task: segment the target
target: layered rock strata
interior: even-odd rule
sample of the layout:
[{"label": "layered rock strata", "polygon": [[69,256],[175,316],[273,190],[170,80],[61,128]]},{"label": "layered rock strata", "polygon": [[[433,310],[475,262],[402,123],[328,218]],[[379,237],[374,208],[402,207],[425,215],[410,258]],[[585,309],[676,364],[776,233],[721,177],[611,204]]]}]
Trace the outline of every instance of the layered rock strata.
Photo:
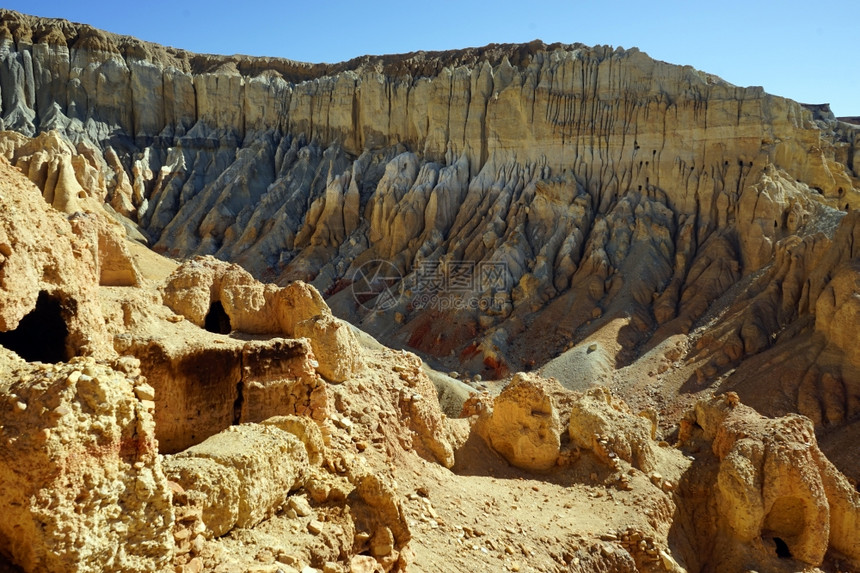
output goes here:
[{"label": "layered rock strata", "polygon": [[[802,230],[811,215],[804,208],[809,189],[824,191],[832,207],[850,206],[856,135],[853,127],[832,117],[825,106],[802,106],[749,89],[732,88],[712,76],[648,60],[644,55],[617,51],[556,46],[547,48],[537,44],[521,47],[499,47],[446,54],[419,54],[379,58],[383,85],[391,84],[391,77],[403,78],[402,85],[408,95],[403,105],[395,105],[398,98],[390,99],[387,115],[410,111],[412,102],[424,111],[419,85],[443,83],[464,74],[468,76],[469,112],[457,109],[458,100],[447,101],[445,113],[429,113],[441,104],[432,98],[427,105],[428,132],[440,132],[434,122],[444,114],[447,124],[443,132],[450,133],[450,118],[465,117],[467,122],[505,116],[507,125],[515,113],[489,113],[515,96],[516,87],[538,106],[549,106],[551,97],[567,98],[584,106],[583,113],[562,117],[561,126],[570,126],[578,143],[570,150],[571,164],[550,160],[559,153],[546,154],[549,175],[567,169],[573,180],[569,185],[558,188],[559,198],[568,199],[580,190],[587,191],[574,202],[575,227],[567,230],[564,244],[575,248],[569,253],[563,249],[553,257],[551,277],[515,269],[503,283],[503,287],[488,300],[499,300],[498,313],[464,313],[465,324],[479,333],[490,325],[490,332],[473,348],[460,339],[442,344],[429,319],[411,321],[401,334],[421,350],[441,354],[450,348],[478,358],[474,366],[505,365],[506,358],[525,363],[541,362],[541,357],[532,358],[528,349],[510,349],[504,342],[529,324],[533,313],[524,311],[498,330],[491,327],[516,306],[513,299],[530,301],[535,293],[540,296],[528,306],[544,306],[544,299],[560,299],[553,310],[565,310],[566,321],[554,328],[560,341],[549,345],[557,347],[572,335],[577,338],[595,315],[603,316],[618,294],[613,292],[609,275],[630,269],[620,264],[633,244],[639,243],[643,237],[634,235],[630,244],[622,233],[607,240],[597,236],[588,251],[578,255],[593,230],[602,230],[602,224],[592,226],[624,194],[632,197],[613,218],[602,217],[610,231],[619,225],[639,225],[641,199],[625,191],[638,191],[639,176],[614,198],[606,198],[570,166],[591,157],[589,170],[624,182],[619,170],[628,162],[623,153],[616,162],[611,154],[596,153],[581,141],[585,138],[602,137],[592,127],[607,125],[605,137],[615,145],[629,146],[626,130],[635,129],[637,136],[634,147],[645,148],[638,135],[649,138],[657,117],[674,129],[662,128],[659,158],[644,159],[641,169],[662,166],[661,174],[669,183],[657,183],[646,177],[645,190],[653,186],[666,195],[666,203],[676,219],[695,211],[696,218],[679,228],[665,217],[654,222],[679,238],[672,242],[652,240],[646,252],[669,251],[669,256],[656,256],[662,270],[648,280],[658,296],[653,309],[645,308],[633,313],[634,324],[627,334],[631,345],[643,336],[641,331],[656,323],[669,323],[665,329],[686,329],[706,307],[738,277],[767,262],[773,239]],[[465,199],[465,192],[476,180],[472,171],[490,166],[500,145],[493,146],[503,127],[480,124],[480,130],[464,127],[462,133],[487,132],[488,148],[485,160],[461,151],[468,143],[452,144],[450,157],[437,154],[438,168],[428,164],[422,175],[419,170],[433,156],[426,144],[428,137],[423,131],[395,139],[416,152],[414,158],[399,155],[393,138],[358,148],[348,142],[350,135],[327,127],[321,131],[341,134],[328,137],[295,127],[320,124],[302,118],[303,108],[288,105],[284,117],[295,117],[295,124],[277,125],[287,136],[273,149],[277,136],[268,143],[263,141],[243,142],[244,148],[254,142],[256,149],[229,157],[229,148],[223,152],[201,151],[190,164],[176,146],[163,160],[155,156],[154,147],[144,147],[131,165],[127,153],[136,154],[135,147],[118,148],[125,165],[113,147],[105,149],[102,158],[88,141],[95,141],[98,146],[106,145],[99,117],[108,117],[124,133],[138,134],[121,113],[107,113],[116,106],[100,99],[107,94],[97,86],[114,75],[133,83],[151,72],[153,76],[176,73],[186,74],[192,86],[201,74],[209,81],[223,74],[236,78],[243,98],[248,96],[248,80],[267,68],[282,76],[290,94],[319,88],[322,81],[352,70],[355,86],[365,85],[371,58],[335,66],[315,66],[283,61],[199,57],[146,44],[59,21],[40,20],[7,12],[3,13],[7,36],[6,113],[10,127],[18,124],[25,133],[31,132],[21,117],[48,118],[50,109],[73,110],[82,126],[96,126],[93,131],[72,129],[73,121],[55,123],[57,128],[80,142],[71,148],[55,136],[29,144],[19,138],[7,151],[43,188],[46,198],[54,202],[57,181],[70,179],[60,172],[62,164],[71,163],[77,182],[69,185],[81,187],[88,196],[103,200],[110,191],[113,205],[137,201],[139,207],[146,198],[146,185],[165,185],[165,179],[173,181],[176,191],[187,189],[175,200],[168,201],[174,210],[185,205],[181,195],[202,203],[194,208],[195,216],[207,219],[205,227],[195,228],[183,217],[180,231],[196,245],[239,242],[225,251],[223,245],[216,250],[224,256],[234,257],[259,274],[263,274],[277,257],[275,268],[292,265],[294,272],[314,276],[324,267],[318,287],[329,287],[338,277],[351,281],[352,254],[331,267],[311,263],[330,261],[331,251],[317,248],[341,245],[348,234],[357,230],[360,220],[368,220],[369,243],[383,242],[373,252],[403,258],[404,244],[414,241],[427,251],[428,216],[442,216],[435,228],[446,238],[461,235],[462,223],[451,229],[452,213]],[[271,184],[287,185],[285,191],[297,200],[307,195],[309,199],[290,203],[289,235],[302,236],[298,249],[285,244],[269,248],[270,241],[259,242],[260,229],[273,204],[260,199],[260,206],[241,204],[245,197],[256,197],[263,176],[255,166],[272,156],[276,168]],[[188,117],[186,123],[236,131],[248,141],[247,135],[206,105],[229,109],[230,102],[198,93],[192,107],[200,113],[173,112],[155,115],[171,120],[169,132],[183,123],[176,118]],[[710,142],[703,147],[703,156],[723,170],[720,185],[709,191],[699,185],[701,168],[680,153],[699,155],[698,145],[682,146],[687,130],[692,134],[690,142],[706,141],[713,134],[719,153],[713,152]],[[484,243],[498,234],[496,219],[490,232],[483,226],[461,241],[446,241],[442,251],[459,257],[461,253],[474,252],[492,260],[495,247],[464,251],[449,247],[467,244],[475,245],[479,235]],[[690,184],[679,185],[676,177],[667,178],[666,161],[690,164],[696,183],[696,209],[678,208],[690,203]],[[558,118],[552,120],[553,130],[538,127],[540,114],[531,113],[527,129],[553,135],[545,144],[566,156],[571,141],[558,137]],[[142,99],[132,99],[135,119],[146,117],[149,104],[164,100],[163,81],[161,92],[131,88],[125,91]],[[470,113],[477,93],[471,84],[482,85],[482,77],[492,79],[493,95],[484,101],[485,116]],[[332,106],[349,102],[351,116],[368,92],[367,86],[350,96],[342,93],[327,104],[325,117],[335,116]],[[570,281],[571,291],[587,288],[591,299],[571,305],[573,296],[563,296],[569,270],[579,270],[581,281]],[[536,185],[535,205],[528,204],[529,212],[545,210],[545,200],[554,198],[553,185]],[[629,102],[634,111],[623,123],[609,121],[619,102]],[[758,147],[748,174],[746,163],[736,164],[737,156],[745,154],[739,142]],[[191,178],[192,173],[203,173],[193,165],[212,155],[223,158],[211,163],[210,176]],[[483,181],[508,180],[516,171],[491,169],[484,174]],[[406,248],[405,271],[423,261],[424,254]],[[532,153],[539,136],[522,139],[520,155]],[[418,226],[407,223],[411,213],[423,214],[425,229],[414,234]],[[547,173],[545,169],[525,169],[526,179],[542,179]],[[362,122],[375,122],[386,115],[382,112],[359,114]],[[736,226],[738,234],[715,237],[712,230]],[[546,237],[537,236],[530,255],[538,256]],[[434,194],[425,183],[446,173],[444,187],[433,183]],[[647,299],[649,288],[635,287],[634,300]],[[200,181],[214,188],[203,194],[210,198],[197,200]],[[517,228],[522,221],[500,217],[505,228]],[[324,109],[316,96],[308,96],[310,109]],[[269,256],[265,266],[252,246],[261,247]],[[294,101],[290,98],[269,95],[266,103]],[[251,209],[228,226],[224,226],[241,208]],[[642,117],[649,105],[641,102],[666,100]],[[517,255],[518,266],[522,268],[529,255],[529,250]],[[507,244],[521,235],[508,233],[497,242]],[[757,142],[747,137],[752,130],[766,134]],[[818,171],[801,167],[818,160],[822,153]],[[363,155],[364,148],[386,151],[380,155]],[[406,176],[392,188],[390,183],[398,172]],[[589,261],[587,273],[578,267],[577,259]],[[483,189],[469,201],[470,208],[485,194]],[[133,206],[117,210],[137,218]],[[200,249],[178,245],[177,252],[185,253]],[[255,79],[277,83],[272,73]],[[405,319],[419,319],[414,311],[402,313]],[[82,93],[87,95],[87,107],[75,98]],[[139,126],[158,124],[156,120],[139,120]],[[147,62],[146,73],[132,61]],[[144,130],[146,138],[155,136],[157,129]],[[75,61],[78,65],[64,67],[64,58]],[[725,107],[735,105],[734,124],[728,120],[734,115]],[[230,173],[221,178],[220,170],[231,165]],[[615,101],[603,111],[598,102]],[[603,175],[590,177],[604,187]],[[178,242],[172,239],[163,241],[165,249]],[[361,152],[364,159],[353,163],[352,156]],[[539,285],[548,286],[552,277],[552,289],[534,289]],[[392,208],[404,198],[411,204]],[[54,124],[38,121],[40,130]],[[74,97],[59,92],[77,89]],[[274,202],[272,193],[269,185],[265,196]],[[776,235],[765,222],[773,220]],[[510,169],[530,162],[518,160]],[[219,214],[211,213],[213,205],[219,205]],[[505,254],[505,264],[510,267],[513,261]],[[554,212],[548,219],[555,221],[560,215]],[[431,93],[451,91],[436,87]],[[247,106],[239,100],[236,106],[244,110]],[[797,179],[806,184],[795,190]],[[483,204],[490,205],[490,198],[481,198]],[[220,198],[232,197],[225,206]],[[672,251],[678,256],[671,267]],[[576,213],[589,206],[577,220]],[[840,195],[845,195],[847,203],[841,204]],[[380,126],[369,130],[384,133]],[[583,123],[579,117],[595,118]],[[602,294],[597,279],[603,279]],[[448,203],[438,204],[443,195]],[[638,81],[624,81],[629,75]],[[654,227],[647,220],[644,228]],[[530,96],[526,86],[535,90]],[[744,108],[748,100],[755,102]],[[759,181],[759,169],[764,173]],[[736,197],[729,192],[734,187]],[[296,256],[305,251],[307,256]]]},{"label": "layered rock strata", "polygon": [[[107,201],[128,226],[138,225],[158,249],[179,256],[209,254],[241,264],[258,278],[311,281],[339,313],[392,343],[408,345],[445,364],[459,359],[473,372],[496,376],[545,361],[618,317],[630,320],[622,335],[623,364],[643,345],[689,329],[733,283],[770,263],[779,240],[816,231],[813,220],[857,205],[857,127],[836,119],[825,106],[806,106],[750,88],[733,87],[713,75],[652,60],[639,51],[541,43],[360,59],[329,66],[261,58],[198,56],[60,21],[33,18],[4,11],[3,125],[27,135],[54,128],[76,143],[57,159],[40,159],[21,142],[6,146],[52,199],[60,173],[89,197]],[[382,267],[391,278],[366,290],[361,277],[375,276]],[[456,332],[441,332],[447,321],[461,326]],[[541,345],[521,344],[539,335]]]},{"label": "layered rock strata", "polygon": [[[513,570],[516,550],[546,569],[680,571],[857,567],[858,493],[817,448],[858,476],[851,437],[858,427],[857,274],[858,127],[834,118],[825,106],[807,106],[652,59],[635,50],[535,44],[360,59],[331,66],[239,57],[198,56],[64,22],[0,11],[0,122],[0,180],[0,355],[0,475],[13,515],[0,534],[0,553],[28,570],[244,569],[260,559],[275,567],[405,570],[422,538],[451,541],[444,521],[471,509],[458,498],[443,520],[427,502],[430,477],[506,492],[544,504],[543,486],[593,520],[573,537],[561,533],[537,551],[504,547],[499,565]],[[467,374],[457,393],[489,388],[476,374],[496,378],[554,360],[559,382],[519,372],[499,395],[472,394],[459,421],[443,416],[433,384],[417,356],[382,347],[334,316],[331,309],[388,341]],[[200,255],[169,274],[144,274],[123,234],[175,256]],[[785,418],[765,419],[740,404],[736,395],[702,401],[681,422],[678,450],[669,446],[685,407],[715,386],[733,390],[760,411]],[[598,371],[631,406],[602,388],[572,393],[593,383]],[[462,555],[444,554],[441,543],[423,555],[433,565]],[[417,493],[399,493],[397,483],[412,483]],[[407,519],[407,500],[423,508]],[[484,536],[461,525],[459,536]]]}]

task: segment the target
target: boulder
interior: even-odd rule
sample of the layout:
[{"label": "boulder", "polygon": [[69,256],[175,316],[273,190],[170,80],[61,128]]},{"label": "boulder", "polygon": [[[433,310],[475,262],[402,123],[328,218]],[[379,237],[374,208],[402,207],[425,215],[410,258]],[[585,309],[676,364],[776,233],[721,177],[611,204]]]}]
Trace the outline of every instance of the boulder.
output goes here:
[{"label": "boulder", "polygon": [[403,509],[396,493],[390,484],[383,477],[372,474],[359,474],[349,476],[355,488],[348,496],[347,501],[356,532],[369,534],[356,539],[353,549],[356,554],[368,552],[379,561],[388,564],[387,571],[393,563],[397,561],[398,554],[404,550],[411,539],[412,535]]},{"label": "boulder", "polygon": [[273,424],[247,424],[231,427],[175,455],[165,458],[164,465],[166,476],[184,489],[190,504],[202,508],[202,519],[207,529],[207,535],[217,537],[236,527],[252,527],[271,515],[286,502],[290,492],[302,484],[309,461],[304,443],[295,435]]},{"label": "boulder", "polygon": [[307,338],[310,342],[318,364],[317,371],[325,379],[330,382],[337,383],[344,382],[363,367],[358,344],[348,324],[334,317],[329,311],[304,320],[297,323],[292,335]]},{"label": "boulder", "polygon": [[607,464],[614,465],[613,459],[617,458],[626,461],[636,468],[646,473],[655,470],[658,464],[657,444],[652,438],[652,426],[650,420],[633,414],[624,402],[612,396],[608,389],[601,387],[595,387],[582,394],[577,395],[572,402],[570,413],[569,435],[572,444],[580,448],[592,451]]},{"label": "boulder", "polygon": [[550,394],[551,390],[561,390],[557,382],[540,378],[534,375],[518,373],[493,402],[492,410],[481,423],[479,432],[488,444],[514,466],[531,471],[546,471],[554,467],[559,456],[560,448],[561,425],[558,414]]}]

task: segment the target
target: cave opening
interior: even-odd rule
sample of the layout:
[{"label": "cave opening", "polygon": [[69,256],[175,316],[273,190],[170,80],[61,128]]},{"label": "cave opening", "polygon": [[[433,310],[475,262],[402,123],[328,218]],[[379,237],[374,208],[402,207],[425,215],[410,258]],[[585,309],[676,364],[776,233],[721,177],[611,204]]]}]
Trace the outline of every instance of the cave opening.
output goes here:
[{"label": "cave opening", "polygon": [[70,357],[66,345],[68,334],[68,328],[63,317],[63,307],[61,300],[43,291],[38,294],[35,308],[22,319],[14,330],[0,333],[0,345],[17,353],[20,357],[29,362],[57,363],[67,361]]},{"label": "cave opening", "polygon": [[204,320],[204,327],[207,331],[220,334],[229,334],[232,330],[230,319],[220,301],[211,302],[210,308]]},{"label": "cave opening", "polygon": [[792,559],[792,554],[786,539],[790,541],[798,538],[807,527],[807,502],[802,498],[795,496],[789,496],[776,499],[764,520],[762,530],[762,538],[773,540],[777,556],[784,559]]},{"label": "cave opening", "polygon": [[792,558],[792,554],[787,544],[784,540],[779,537],[773,537],[773,540],[776,546],[776,552],[778,557],[782,559],[788,559]]}]

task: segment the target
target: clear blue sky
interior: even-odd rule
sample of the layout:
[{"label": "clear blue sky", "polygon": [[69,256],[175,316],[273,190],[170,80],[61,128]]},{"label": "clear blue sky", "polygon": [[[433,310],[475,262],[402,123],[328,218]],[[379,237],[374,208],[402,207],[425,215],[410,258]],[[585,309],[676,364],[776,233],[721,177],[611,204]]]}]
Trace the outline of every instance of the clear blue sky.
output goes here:
[{"label": "clear blue sky", "polygon": [[548,43],[556,42],[637,47],[659,60],[694,66],[738,85],[762,85],[768,92],[808,103],[829,102],[837,115],[860,115],[860,5],[854,0],[761,1],[715,0],[703,3],[675,0],[628,1],[532,0],[482,2],[438,0],[431,2],[390,1],[360,2],[315,0],[264,2],[257,0],[213,1],[133,1],[3,1],[3,7],[41,16],[60,17],[149,41],[202,53],[264,55],[311,62],[337,62],[361,55],[449,49],[540,39]]}]

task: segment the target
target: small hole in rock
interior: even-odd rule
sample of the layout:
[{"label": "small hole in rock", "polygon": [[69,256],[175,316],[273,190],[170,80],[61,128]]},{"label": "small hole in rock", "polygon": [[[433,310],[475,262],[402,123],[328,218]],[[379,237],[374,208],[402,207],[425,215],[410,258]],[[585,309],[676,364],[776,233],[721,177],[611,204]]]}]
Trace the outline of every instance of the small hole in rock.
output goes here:
[{"label": "small hole in rock", "polygon": [[220,334],[229,334],[232,330],[231,322],[220,301],[215,301],[210,305],[210,309],[205,318],[204,327],[207,331]]},{"label": "small hole in rock", "polygon": [[792,558],[792,554],[785,541],[778,537],[774,537],[773,539],[776,545],[776,552],[778,557],[784,559],[788,559]]}]

